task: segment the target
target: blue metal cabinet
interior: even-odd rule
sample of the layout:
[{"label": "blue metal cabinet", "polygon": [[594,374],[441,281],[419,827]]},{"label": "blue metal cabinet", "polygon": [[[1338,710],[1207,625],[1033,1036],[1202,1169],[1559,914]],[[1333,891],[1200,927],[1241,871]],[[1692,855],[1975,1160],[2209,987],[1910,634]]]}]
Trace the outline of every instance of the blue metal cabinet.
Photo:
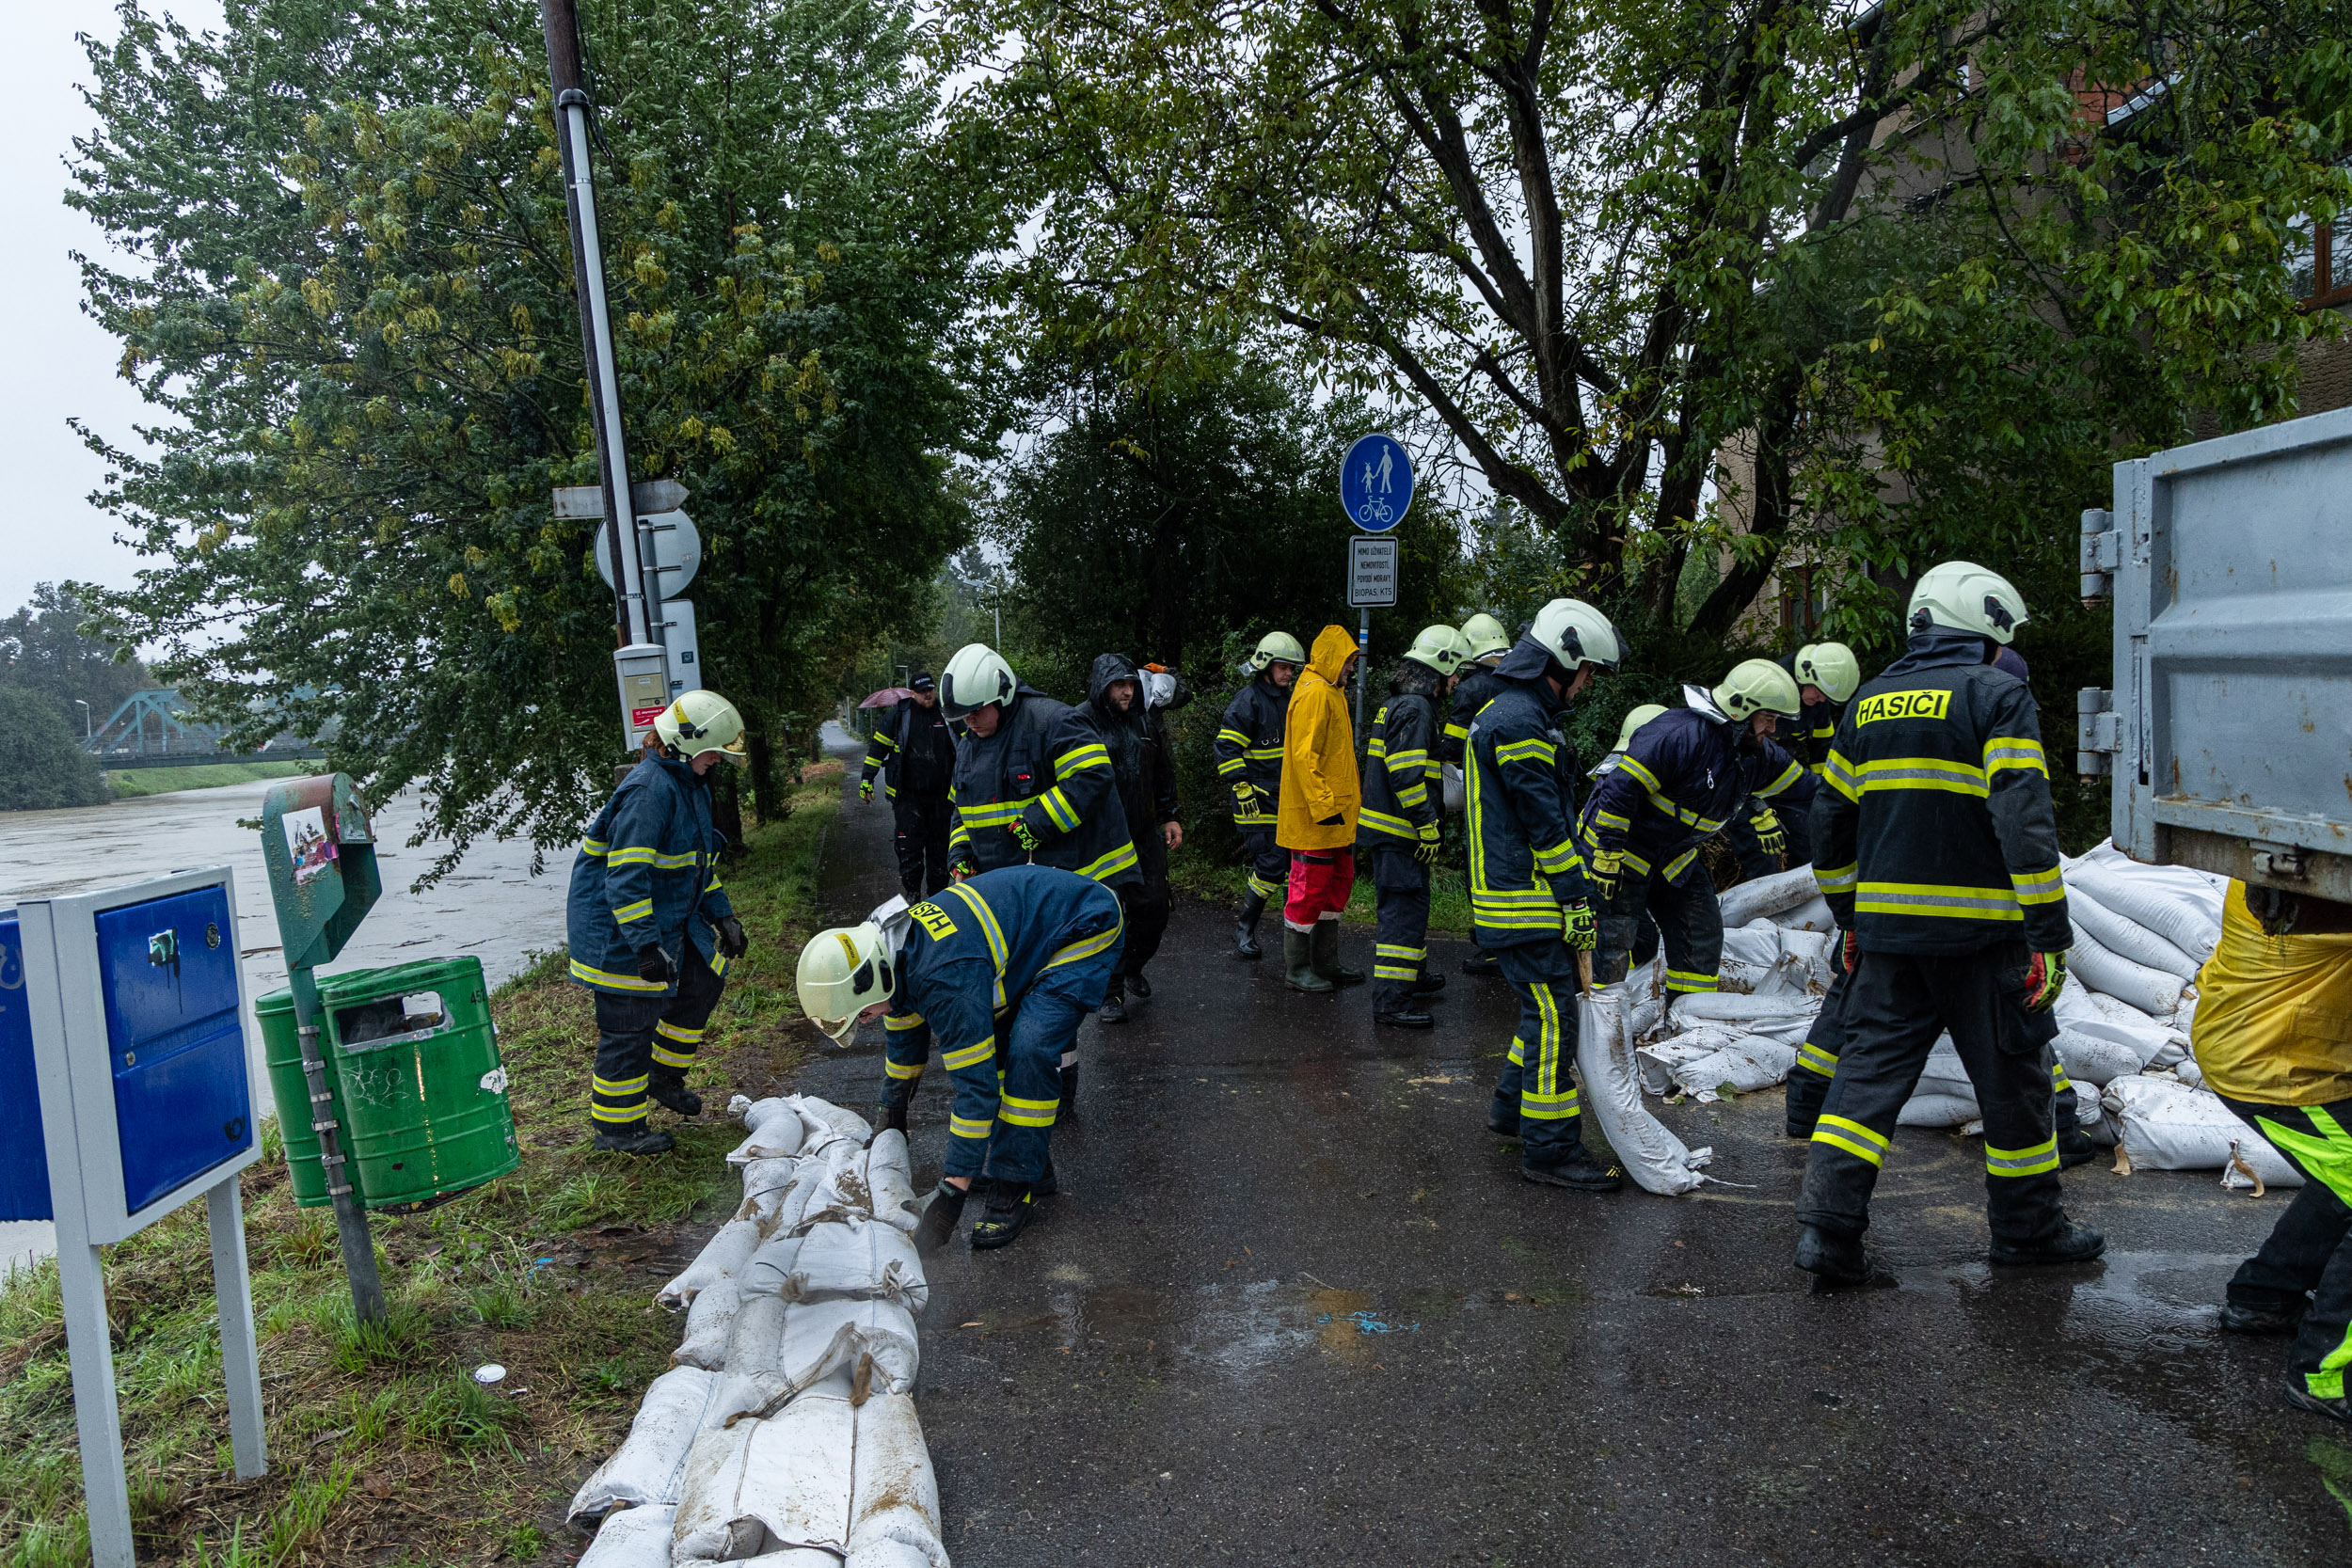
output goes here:
[{"label": "blue metal cabinet", "polygon": [[96,913],[95,927],[127,1211],[135,1211],[252,1147],[253,1133],[238,995],[237,954],[226,887],[216,885]]},{"label": "blue metal cabinet", "polygon": [[53,1217],[47,1160],[25,990],[25,974],[19,924],[15,912],[0,913],[0,1085],[7,1087],[0,1094],[0,1221],[49,1219]]}]

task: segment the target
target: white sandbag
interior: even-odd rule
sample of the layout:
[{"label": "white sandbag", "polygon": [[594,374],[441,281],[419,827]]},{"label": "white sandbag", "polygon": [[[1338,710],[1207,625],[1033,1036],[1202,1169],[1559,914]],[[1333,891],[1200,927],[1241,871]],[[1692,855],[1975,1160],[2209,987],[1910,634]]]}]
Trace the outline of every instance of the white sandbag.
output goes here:
[{"label": "white sandbag", "polygon": [[1802,1045],[1819,1011],[1820,999],[1807,995],[1750,995],[1724,992],[1684,994],[1675,999],[1670,1016],[1684,1029],[1702,1022],[1728,1022],[1747,1034],[1759,1035],[1791,1046]]},{"label": "white sandbag", "polygon": [[2098,1087],[2115,1078],[2138,1072],[2144,1060],[2135,1048],[2100,1036],[2084,1033],[2062,1024],[2054,1045],[2059,1060],[2071,1079],[2087,1089],[2084,1099],[2096,1102]]},{"label": "white sandbag", "polygon": [[1782,932],[1783,968],[1794,978],[1802,978],[1798,989],[1809,994],[1825,993],[1836,978],[1834,955],[1836,942],[1834,932],[1792,929]]},{"label": "white sandbag", "polygon": [[1663,986],[1663,958],[1661,953],[1645,965],[1631,970],[1620,988],[1629,999],[1627,1023],[1629,1039],[1642,1040],[1667,1029],[1666,1011],[1668,998]]},{"label": "white sandbag", "polygon": [[866,1543],[850,1554],[843,1562],[842,1568],[934,1568],[946,1559],[935,1560],[916,1546],[892,1539],[882,1538]]},{"label": "white sandbag", "polygon": [[[828,1376],[857,1369],[862,1359],[871,1357],[870,1391],[911,1393],[920,1361],[915,1325],[905,1307],[889,1301],[836,1300],[787,1306],[776,1342],[754,1344],[739,1334],[727,1399],[755,1415],[769,1416]],[[756,1386],[757,1402],[733,1384],[737,1376]]]},{"label": "white sandbag", "polygon": [[1979,1118],[1981,1114],[1975,1098],[1939,1094],[1915,1094],[1898,1111],[1898,1126],[1942,1129],[1962,1127]]},{"label": "white sandbag", "polygon": [[706,1430],[698,1438],[687,1464],[685,1485],[673,1525],[673,1561],[737,1561],[789,1547],[820,1547],[837,1553],[847,1549],[855,1443],[855,1410],[848,1400],[813,1393],[791,1402],[772,1417]]},{"label": "white sandbag", "polygon": [[567,1515],[574,1524],[592,1523],[617,1508],[636,1510],[676,1502],[684,1463],[714,1389],[713,1374],[698,1368],[681,1367],[660,1375],[649,1385],[622,1446],[582,1483],[569,1505]]},{"label": "white sandbag", "polygon": [[2133,1165],[2147,1170],[2221,1170],[2230,1164],[2233,1148],[2271,1187],[2301,1186],[2301,1174],[2212,1093],[2188,1086],[2169,1077],[2139,1075],[2113,1080],[2102,1093],[2103,1106],[2120,1121],[2121,1142]]},{"label": "white sandbag", "polygon": [[1820,933],[1833,933],[1836,928],[1835,917],[1827,899],[1817,892],[1806,902],[1770,917],[1785,929],[1799,929]]},{"label": "white sandbag", "polygon": [[2108,909],[2084,886],[2069,887],[2068,914],[2077,933],[2085,933],[2112,953],[2137,964],[2192,981],[2201,964],[2164,937]]},{"label": "white sandbag", "polygon": [[661,1290],[655,1300],[667,1310],[675,1311],[691,1304],[696,1293],[720,1278],[737,1276],[762,1238],[758,1226],[747,1220],[735,1219],[721,1227],[691,1264]]},{"label": "white sandbag", "polygon": [[866,1174],[875,1219],[911,1233],[919,1222],[921,1204],[914,1190],[908,1144],[904,1132],[891,1128],[876,1134],[867,1150]]},{"label": "white sandbag", "polygon": [[[856,1412],[848,1558],[850,1561],[914,1561],[928,1568],[948,1568],[948,1557],[940,1540],[942,1525],[934,1474],[914,1403],[907,1396],[882,1395],[869,1398]],[[918,1555],[913,1559],[878,1553],[883,1544],[914,1548]]]},{"label": "white sandbag", "polygon": [[1972,1100],[1976,1098],[1975,1086],[1950,1036],[1946,1034],[1939,1037],[1931,1048],[1915,1089],[1915,1093],[1963,1097]]},{"label": "white sandbag", "polygon": [[2108,909],[2157,933],[2193,958],[2208,958],[2218,939],[2229,879],[2187,867],[2145,865],[2131,860],[2107,842],[2067,869],[2068,882],[2078,880]]},{"label": "white sandbag", "polygon": [[2078,926],[2068,959],[2070,972],[2080,978],[2089,990],[2122,1000],[2142,1013],[2167,1015],[2177,1009],[2185,982],[2180,976],[2156,971],[2111,952]]},{"label": "white sandbag", "polygon": [[1676,1076],[1684,1065],[1707,1058],[1745,1037],[1734,1026],[1723,1023],[1704,1023],[1636,1047],[1633,1057],[1645,1093],[1664,1095],[1686,1091]]},{"label": "white sandbag", "polygon": [[745,1165],[758,1160],[789,1159],[801,1153],[805,1141],[805,1130],[799,1117],[787,1107],[781,1113],[768,1117],[726,1157],[731,1164]]},{"label": "white sandbag", "polygon": [[1579,999],[1577,1066],[1583,1105],[1595,1115],[1619,1165],[1647,1191],[1673,1196],[1700,1185],[1698,1167],[1711,1155],[1711,1149],[1692,1150],[1653,1117],[1644,1103],[1626,1028],[1626,1000],[1619,988],[1610,985]]},{"label": "white sandbag", "polygon": [[741,1301],[740,1281],[730,1275],[718,1280],[697,1292],[688,1312],[685,1332],[679,1346],[671,1354],[673,1367],[693,1367],[712,1370],[724,1367]]},{"label": "white sandbag", "polygon": [[818,1098],[811,1096],[792,1096],[787,1100],[801,1118],[811,1145],[819,1145],[838,1137],[853,1138],[862,1147],[871,1138],[873,1130],[868,1122],[855,1113]]},{"label": "white sandbag", "polygon": [[1744,1035],[1737,1042],[1687,1064],[1676,1073],[1677,1083],[1688,1088],[1698,1103],[1716,1101],[1726,1085],[1735,1093],[1752,1093],[1784,1083],[1796,1062],[1797,1048],[1761,1036]]},{"label": "white sandbag", "polygon": [[779,1238],[766,1244],[747,1267],[746,1291],[795,1303],[839,1299],[878,1299],[898,1301],[919,1314],[929,1298],[923,1268],[909,1233],[875,1220],[851,1219],[816,1224],[799,1237]]},{"label": "white sandbag", "polygon": [[663,1504],[624,1507],[607,1517],[575,1568],[670,1568],[672,1561],[672,1533],[675,1509]]},{"label": "white sandbag", "polygon": [[1744,926],[1759,916],[1767,917],[1803,905],[1820,895],[1810,864],[1738,884],[1718,896],[1723,923],[1726,928]]},{"label": "white sandbag", "polygon": [[1741,927],[1725,928],[1723,939],[1723,956],[1726,960],[1737,959],[1766,969],[1776,966],[1782,955],[1781,931],[1768,920],[1760,918]]},{"label": "white sandbag", "polygon": [[2203,1087],[2203,1076],[2201,1068],[2192,1054],[2185,1054],[2182,1059],[2170,1065],[2170,1069],[2179,1081],[2193,1087]]},{"label": "white sandbag", "polygon": [[866,1151],[859,1145],[844,1140],[829,1146],[824,1151],[823,1164],[795,1228],[803,1230],[818,1223],[850,1218],[866,1219],[873,1218],[873,1199],[866,1170]]},{"label": "white sandbag", "polygon": [[2070,973],[2053,1009],[2063,1033],[2073,1032],[2116,1042],[2132,1052],[2137,1058],[2136,1072],[2172,1038],[2173,1032],[2165,1024],[2110,998],[2095,996]]},{"label": "white sandbag", "polygon": [[742,1560],[741,1568],[841,1568],[844,1560],[833,1552],[819,1548],[787,1548],[773,1553],[764,1553],[755,1558]]},{"label": "white sandbag", "polygon": [[773,1291],[754,1292],[748,1282],[734,1318],[723,1360],[713,1370],[755,1374],[772,1370],[772,1356],[783,1333],[787,1307]]}]

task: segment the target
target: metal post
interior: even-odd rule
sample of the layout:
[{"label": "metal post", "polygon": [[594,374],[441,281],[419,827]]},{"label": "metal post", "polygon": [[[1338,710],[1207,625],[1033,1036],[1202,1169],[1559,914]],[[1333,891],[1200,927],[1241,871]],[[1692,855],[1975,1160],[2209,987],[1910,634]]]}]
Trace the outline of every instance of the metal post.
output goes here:
[{"label": "metal post", "polygon": [[57,1251],[64,1325],[67,1332],[92,1568],[135,1568],[135,1560],[103,1285],[103,1248],[90,1243],[78,1203],[56,1205]]},{"label": "metal post", "polygon": [[325,1065],[320,1047],[319,1005],[315,981],[310,968],[295,968],[289,974],[313,1129],[320,1144],[322,1175],[333,1202],[342,1256],[351,1286],[357,1322],[381,1323],[386,1315],[385,1300],[373,1256],[369,1223],[346,1174],[346,1161],[340,1145],[340,1131],[325,1079]]},{"label": "metal post", "polygon": [[1360,749],[1365,740],[1363,723],[1364,693],[1369,681],[1370,608],[1360,610],[1359,643],[1359,660],[1358,682],[1355,699],[1355,732],[1357,743]]},{"label": "metal post", "polygon": [[92,718],[90,705],[86,700],[74,699],[74,703],[85,709],[86,736],[86,749],[92,738]]},{"label": "metal post", "polygon": [[238,1177],[232,1175],[213,1187],[207,1195],[209,1228],[213,1256],[216,1301],[235,1475],[244,1480],[267,1474],[267,1452]]}]

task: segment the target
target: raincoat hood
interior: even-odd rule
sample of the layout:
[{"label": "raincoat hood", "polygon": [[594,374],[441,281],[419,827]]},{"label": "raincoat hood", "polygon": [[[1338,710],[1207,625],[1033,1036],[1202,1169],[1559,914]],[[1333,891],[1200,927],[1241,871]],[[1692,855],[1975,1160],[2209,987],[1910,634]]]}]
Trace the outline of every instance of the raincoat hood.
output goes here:
[{"label": "raincoat hood", "polygon": [[1106,700],[1107,687],[1115,681],[1125,680],[1136,683],[1136,700],[1127,711],[1129,717],[1140,721],[1144,708],[1144,695],[1137,666],[1124,655],[1105,652],[1093,661],[1089,677],[1088,699],[1097,716],[1105,722],[1117,717]]},{"label": "raincoat hood", "polygon": [[1542,677],[1553,662],[1551,653],[1531,637],[1522,637],[1513,646],[1495,668],[1496,674],[1504,679],[1530,681]]},{"label": "raincoat hood", "polygon": [[1356,637],[1339,625],[1327,625],[1317,634],[1311,650],[1309,669],[1334,687],[1341,685],[1343,671],[1348,659],[1358,653]]}]

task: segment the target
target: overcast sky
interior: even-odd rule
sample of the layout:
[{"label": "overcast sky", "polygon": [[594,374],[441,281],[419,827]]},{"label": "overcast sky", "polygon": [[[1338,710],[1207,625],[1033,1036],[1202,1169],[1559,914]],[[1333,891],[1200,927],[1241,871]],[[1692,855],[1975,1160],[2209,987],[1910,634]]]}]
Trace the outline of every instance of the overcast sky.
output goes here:
[{"label": "overcast sky", "polygon": [[[35,582],[72,578],[119,585],[129,583],[139,562],[131,551],[112,542],[112,522],[86,501],[104,471],[65,421],[76,416],[118,440],[128,439],[133,423],[150,417],[134,389],[114,373],[119,345],[79,310],[79,276],[70,252],[95,250],[103,242],[86,220],[61,203],[72,138],[89,130],[91,119],[75,88],[89,78],[76,32],[112,38],[118,28],[111,0],[24,0],[12,6],[6,50],[0,50],[0,206],[8,227],[0,253],[0,467],[9,482],[0,536],[0,615],[25,602]],[[165,0],[157,7],[199,25],[218,25],[217,0]]]}]

